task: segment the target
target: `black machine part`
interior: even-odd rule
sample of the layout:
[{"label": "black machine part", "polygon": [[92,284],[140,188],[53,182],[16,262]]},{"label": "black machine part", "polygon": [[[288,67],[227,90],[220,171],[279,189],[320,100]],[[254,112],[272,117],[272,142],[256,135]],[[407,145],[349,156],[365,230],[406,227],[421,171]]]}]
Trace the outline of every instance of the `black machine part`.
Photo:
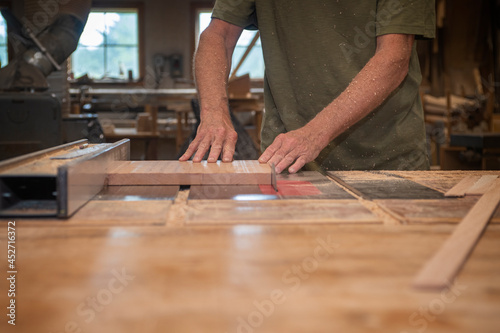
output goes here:
[{"label": "black machine part", "polygon": [[61,110],[61,105],[58,99],[52,95],[42,94],[18,93],[4,93],[0,95],[0,160],[6,159],[25,154],[35,151],[59,145],[62,141]]},{"label": "black machine part", "polygon": [[[23,36],[16,40],[24,40],[26,44],[32,44],[23,52],[19,53],[11,63],[4,68],[0,70],[0,90],[9,91],[30,90],[43,91],[48,89],[48,85],[45,77],[58,68],[59,64],[63,63],[75,50],[77,46],[79,38],[83,31],[85,24],[81,19],[74,15],[69,13],[61,13],[54,19],[53,23],[40,32],[37,36],[27,27],[23,27]],[[8,22],[12,22],[17,19],[7,10],[2,10],[2,15],[7,18]],[[8,25],[13,26],[20,26],[18,21]]]}]

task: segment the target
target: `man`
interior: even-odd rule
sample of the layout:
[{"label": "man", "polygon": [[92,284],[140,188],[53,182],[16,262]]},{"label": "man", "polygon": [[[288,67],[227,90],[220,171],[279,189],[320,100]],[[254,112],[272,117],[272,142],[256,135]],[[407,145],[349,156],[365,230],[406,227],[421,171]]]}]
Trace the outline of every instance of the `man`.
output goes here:
[{"label": "man", "polygon": [[429,168],[426,151],[423,113],[418,91],[421,77],[415,46],[415,38],[433,38],[435,30],[434,0],[382,0],[374,1],[332,0],[216,0],[211,23],[201,36],[195,60],[195,73],[200,99],[202,120],[195,139],[181,158],[186,160],[193,156],[193,162],[199,162],[210,149],[208,162],[215,162],[221,153],[223,162],[231,162],[237,137],[230,121],[226,88],[233,50],[243,28],[260,30],[266,69],[264,84],[266,110],[263,121],[262,142],[263,153],[259,161],[275,165],[278,173],[286,169],[293,174],[313,160],[326,170],[406,169],[413,170]]}]

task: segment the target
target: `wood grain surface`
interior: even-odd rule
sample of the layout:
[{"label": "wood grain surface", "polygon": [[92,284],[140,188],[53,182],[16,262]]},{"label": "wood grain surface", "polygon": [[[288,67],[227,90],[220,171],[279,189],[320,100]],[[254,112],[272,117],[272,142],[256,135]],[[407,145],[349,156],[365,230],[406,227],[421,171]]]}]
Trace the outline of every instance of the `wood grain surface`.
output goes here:
[{"label": "wood grain surface", "polygon": [[[272,333],[335,332],[359,333],[416,332],[449,333],[497,332],[500,325],[500,224],[489,224],[454,284],[439,292],[423,292],[410,287],[415,275],[451,235],[459,222],[477,201],[478,197],[439,199],[383,199],[373,201],[408,220],[408,224],[361,223],[358,200],[295,200],[292,205],[274,206],[266,201],[243,201],[237,206],[226,205],[230,200],[188,200],[190,190],[182,188],[173,199],[170,191],[160,186],[118,186],[102,197],[97,197],[68,220],[26,219],[16,221],[16,261],[18,272],[16,283],[16,327],[7,324],[7,312],[9,283],[5,276],[0,281],[0,304],[4,309],[4,319],[0,321],[0,332],[83,332],[133,333],[140,332]],[[444,193],[469,175],[499,174],[491,172],[390,172]],[[7,220],[0,220],[0,270],[7,272]],[[356,172],[357,179],[370,179],[370,172]],[[214,223],[217,217],[226,217],[226,223]]]},{"label": "wood grain surface", "polygon": [[246,160],[244,161],[234,161],[231,163],[223,163],[219,161],[216,163],[207,163],[205,160],[200,163],[172,161],[136,161],[116,162],[114,166],[108,171],[108,185],[115,185],[215,185],[265,184],[271,184],[271,168],[266,164],[262,164],[254,160]]},{"label": "wood grain surface", "polygon": [[307,205],[300,200],[286,200],[278,201],[274,200],[266,201],[221,201],[215,202],[211,200],[191,200],[188,204],[188,208],[186,224],[243,224],[248,223],[257,224],[261,224],[328,223],[383,223],[380,219],[363,206],[357,200],[308,200]]}]

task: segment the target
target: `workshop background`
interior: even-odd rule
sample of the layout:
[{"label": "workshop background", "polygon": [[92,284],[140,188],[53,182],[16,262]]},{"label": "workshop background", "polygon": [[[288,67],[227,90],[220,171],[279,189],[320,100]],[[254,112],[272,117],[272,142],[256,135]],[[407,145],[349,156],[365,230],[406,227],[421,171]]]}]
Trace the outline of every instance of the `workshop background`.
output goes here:
[{"label": "workshop background", "polygon": [[[112,142],[125,137],[132,139],[132,159],[175,159],[188,144],[197,125],[198,107],[192,74],[192,59],[199,34],[208,22],[213,1],[190,1],[184,0],[104,1],[94,0],[90,17],[77,49],[62,66],[48,77],[49,90],[38,94],[55,94],[60,105],[59,115],[50,118],[42,110],[37,117],[10,116],[5,114],[7,107],[1,110],[0,160],[82,138],[88,138],[93,142]],[[496,133],[500,132],[499,86],[499,1],[436,0],[437,38],[431,41],[419,41],[418,46],[423,78],[421,89],[428,135],[428,151],[433,169],[500,169],[498,139]],[[230,100],[235,126],[240,136],[236,159],[252,159],[259,155],[260,124],[264,110],[262,96],[264,67],[259,39],[255,32],[245,32],[238,44],[233,60],[233,70],[238,67],[231,77]],[[59,9],[72,4],[59,1],[3,1],[0,6],[8,9],[36,32],[41,31],[54,20]],[[0,22],[0,59],[4,67],[15,58],[20,42],[12,34],[8,39],[6,21]],[[29,103],[32,96],[17,94],[16,99]],[[10,93],[3,91],[3,103],[9,103]],[[49,102],[47,108],[55,107]]]}]

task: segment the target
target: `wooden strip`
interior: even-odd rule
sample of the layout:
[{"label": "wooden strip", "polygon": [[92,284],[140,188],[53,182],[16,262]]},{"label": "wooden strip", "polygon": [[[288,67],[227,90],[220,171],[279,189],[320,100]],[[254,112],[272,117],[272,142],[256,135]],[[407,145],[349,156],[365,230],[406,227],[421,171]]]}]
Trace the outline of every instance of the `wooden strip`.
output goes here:
[{"label": "wooden strip", "polygon": [[219,161],[216,163],[208,163],[204,161],[200,163],[173,161],[136,161],[116,162],[108,172],[108,185],[232,185],[255,184],[271,184],[271,168],[266,164],[262,164],[255,160],[247,161],[240,161],[229,163],[223,163]]},{"label": "wooden strip", "polygon": [[475,245],[478,241],[487,224],[500,202],[500,179],[496,179],[494,183],[491,187],[479,200],[460,223],[452,234],[436,254],[424,267],[417,276],[413,284],[415,288],[424,289],[443,289],[450,285],[472,251]]},{"label": "wooden strip", "polygon": [[474,185],[467,190],[465,194],[468,195],[481,195],[485,194],[492,185],[494,182],[498,177],[497,175],[485,175],[480,178]]},{"label": "wooden strip", "polygon": [[445,197],[461,197],[465,196],[466,191],[476,183],[480,178],[480,176],[467,176],[464,178],[457,184],[452,188],[445,193]]}]

